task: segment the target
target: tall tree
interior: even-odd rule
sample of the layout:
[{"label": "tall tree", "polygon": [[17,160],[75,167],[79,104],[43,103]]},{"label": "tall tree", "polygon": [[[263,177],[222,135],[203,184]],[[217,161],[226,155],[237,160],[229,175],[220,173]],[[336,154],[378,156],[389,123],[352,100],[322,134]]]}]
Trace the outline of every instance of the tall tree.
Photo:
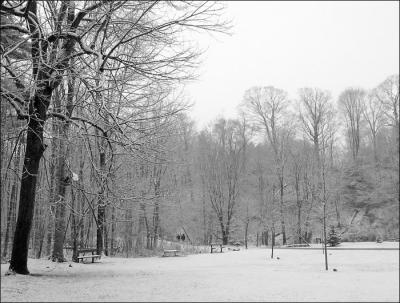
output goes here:
[{"label": "tall tree", "polygon": [[241,133],[242,126],[240,122],[236,120],[228,120],[220,119],[213,127],[212,131],[206,134],[204,144],[207,144],[208,149],[202,161],[203,163],[202,168],[209,198],[212,207],[217,217],[221,232],[221,236],[223,244],[227,244],[229,239],[233,217],[236,211],[240,187],[240,181],[243,170],[243,154],[246,142],[244,141]]},{"label": "tall tree", "polygon": [[367,94],[365,102],[362,113],[364,118],[368,125],[371,140],[373,148],[373,154],[375,163],[378,163],[379,159],[377,149],[377,138],[378,132],[384,124],[384,115],[383,106],[381,102],[379,102],[378,95],[377,91],[375,89]]},{"label": "tall tree", "polygon": [[361,139],[361,128],[363,107],[364,99],[366,94],[364,90],[356,88],[349,88],[342,92],[339,97],[338,101],[346,120],[347,134],[350,149],[353,161],[356,161],[359,152]]},{"label": "tall tree", "polygon": [[314,156],[318,163],[319,162],[321,141],[323,140],[322,135],[328,127],[330,119],[332,119],[333,112],[331,111],[332,106],[330,102],[331,97],[329,92],[327,91],[316,88],[303,88],[299,90],[300,104],[300,112],[299,116],[303,130],[306,135],[312,142],[314,146]]},{"label": "tall tree", "polygon": [[244,99],[242,104],[244,111],[249,116],[249,121],[253,122],[258,129],[264,132],[273,151],[277,181],[278,181],[280,194],[280,211],[281,231],[283,239],[283,244],[286,244],[286,232],[284,214],[284,173],[286,154],[286,147],[288,137],[291,133],[287,125],[285,110],[289,102],[285,91],[276,88],[272,86],[266,87],[254,87],[247,90],[244,95]]}]

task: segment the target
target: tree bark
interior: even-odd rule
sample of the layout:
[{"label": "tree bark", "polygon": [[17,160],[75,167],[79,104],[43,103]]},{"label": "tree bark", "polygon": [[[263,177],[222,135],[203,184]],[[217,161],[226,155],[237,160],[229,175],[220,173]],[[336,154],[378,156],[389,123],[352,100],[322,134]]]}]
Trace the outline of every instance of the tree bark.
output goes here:
[{"label": "tree bark", "polygon": [[[65,160],[63,156],[59,161],[56,176],[58,183],[58,192],[56,205],[55,218],[55,222],[54,239],[52,257],[52,261],[61,262],[65,262],[66,260],[63,253],[64,239],[66,228],[65,218],[66,214],[66,203],[65,198],[66,188],[69,184],[69,181],[66,176],[65,169]],[[61,150],[66,147],[62,146],[61,149]],[[63,145],[65,143],[59,142]],[[64,155],[64,153],[61,154]]]},{"label": "tree bark", "polygon": [[5,239],[3,244],[3,248],[2,257],[5,259],[7,255],[8,251],[9,241],[9,236],[11,233],[11,226],[13,218],[13,214],[15,207],[14,202],[15,204],[14,197],[16,194],[16,184],[13,184],[12,186],[8,209],[7,216],[7,221],[5,235]]},{"label": "tree bark", "polygon": [[45,148],[43,137],[43,128],[48,104],[50,103],[51,91],[47,86],[44,90],[38,91],[36,95],[30,102],[30,113],[31,117],[28,123],[26,149],[24,158],[24,162],[20,192],[20,198],[17,221],[14,238],[12,253],[9,270],[21,274],[29,274],[27,263],[30,233],[33,219],[37,177],[39,168],[40,160],[46,147]]}]

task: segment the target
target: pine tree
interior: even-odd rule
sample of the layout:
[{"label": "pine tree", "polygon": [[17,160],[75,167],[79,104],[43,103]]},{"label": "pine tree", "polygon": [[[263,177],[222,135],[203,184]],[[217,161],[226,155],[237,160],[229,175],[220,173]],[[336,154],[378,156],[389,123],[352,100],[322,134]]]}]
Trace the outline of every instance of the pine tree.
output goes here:
[{"label": "pine tree", "polygon": [[328,242],[330,246],[336,246],[340,244],[341,240],[340,235],[339,236],[335,230],[334,226],[331,226],[331,229],[328,235],[328,237],[327,242]]}]

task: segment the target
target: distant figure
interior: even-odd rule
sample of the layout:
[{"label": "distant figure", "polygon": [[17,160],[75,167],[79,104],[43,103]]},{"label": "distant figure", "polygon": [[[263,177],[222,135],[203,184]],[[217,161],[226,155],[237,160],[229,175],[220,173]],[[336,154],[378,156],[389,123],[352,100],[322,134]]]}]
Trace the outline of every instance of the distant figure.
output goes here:
[{"label": "distant figure", "polygon": [[181,237],[178,233],[177,238],[178,242],[181,238]]},{"label": "distant figure", "polygon": [[185,239],[185,235],[183,233],[181,236],[181,240],[184,241]]}]

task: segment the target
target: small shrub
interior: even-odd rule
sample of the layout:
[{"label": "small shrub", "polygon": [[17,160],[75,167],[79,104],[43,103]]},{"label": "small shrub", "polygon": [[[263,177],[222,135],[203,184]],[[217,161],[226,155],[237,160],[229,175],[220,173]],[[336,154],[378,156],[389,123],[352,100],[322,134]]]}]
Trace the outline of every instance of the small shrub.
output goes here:
[{"label": "small shrub", "polygon": [[340,244],[341,240],[340,236],[339,236],[335,230],[334,226],[331,226],[331,229],[328,235],[328,237],[327,242],[328,242],[330,246],[336,246]]}]

